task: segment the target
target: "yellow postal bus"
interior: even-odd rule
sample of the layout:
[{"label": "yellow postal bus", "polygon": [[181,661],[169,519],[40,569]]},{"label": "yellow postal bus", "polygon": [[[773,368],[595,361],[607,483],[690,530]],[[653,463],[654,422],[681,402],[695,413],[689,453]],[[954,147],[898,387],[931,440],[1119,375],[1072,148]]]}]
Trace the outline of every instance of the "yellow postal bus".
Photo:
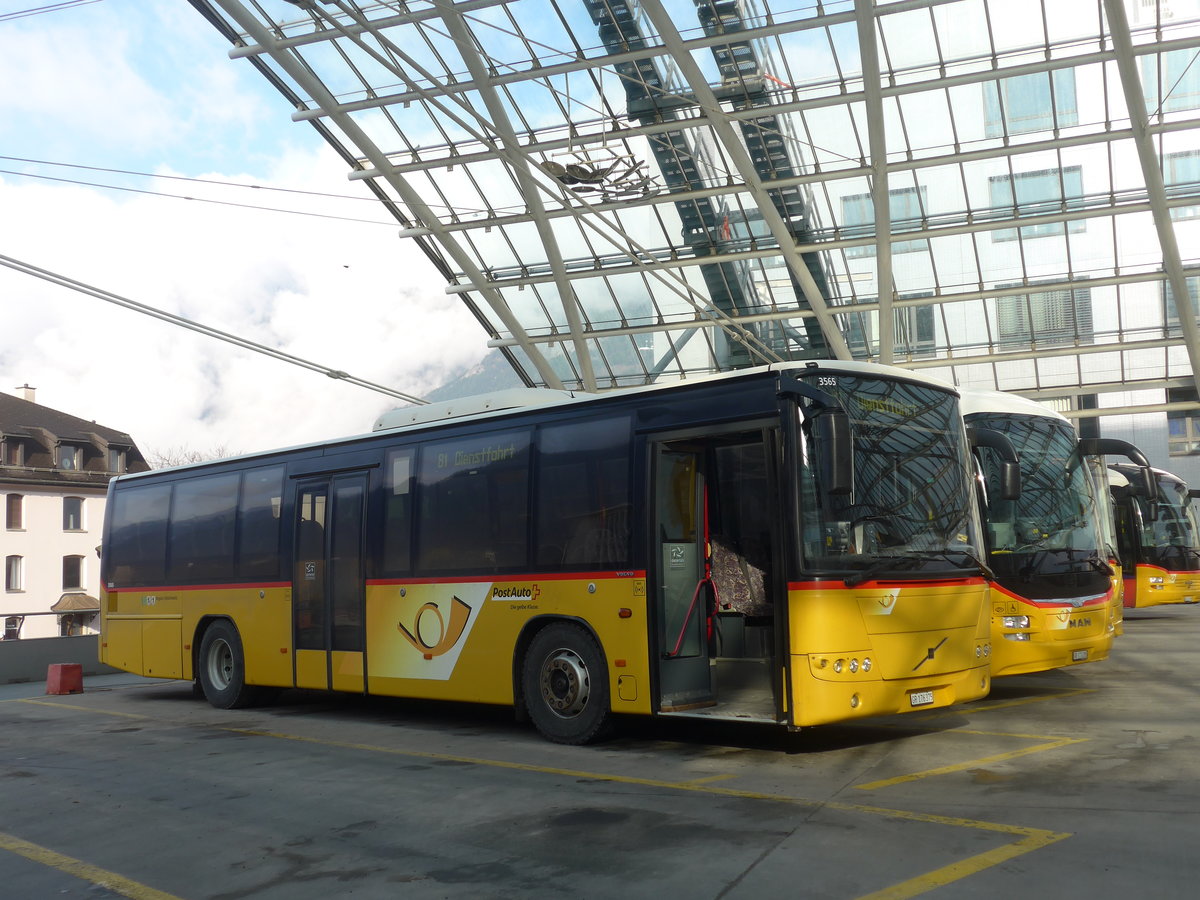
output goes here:
[{"label": "yellow postal bus", "polygon": [[1178,476],[1160,469],[1153,469],[1152,483],[1147,486],[1133,467],[1113,463],[1109,472],[1119,545],[1124,569],[1124,605],[1129,608],[1200,601],[1200,528],[1194,498],[1196,493]]},{"label": "yellow postal bus", "polygon": [[790,728],[949,705],[988,692],[989,633],[970,458],[955,389],[928,377],[871,364],[813,362],[595,395],[533,390],[393,411],[369,435],[115,479],[110,487],[102,566],[101,657],[107,664],[143,675],[196,680],[212,704],[229,709],[260,701],[280,687],[512,705],[551,740],[579,744],[604,733],[613,714],[691,716],[773,723]]},{"label": "yellow postal bus", "polygon": [[1007,437],[1019,456],[1021,489],[1018,497],[1003,497],[998,490],[1000,459],[992,449],[976,447],[984,479],[983,505],[989,564],[996,577],[991,586],[992,603],[993,677],[1026,673],[1108,658],[1120,616],[1120,581],[1109,529],[1107,484],[1097,480],[1097,459],[1106,454],[1122,454],[1149,468],[1145,457],[1131,443],[1110,439],[1080,439],[1068,419],[1046,407],[1016,395],[987,391],[966,391],[962,399],[964,418],[970,427],[991,429]]}]

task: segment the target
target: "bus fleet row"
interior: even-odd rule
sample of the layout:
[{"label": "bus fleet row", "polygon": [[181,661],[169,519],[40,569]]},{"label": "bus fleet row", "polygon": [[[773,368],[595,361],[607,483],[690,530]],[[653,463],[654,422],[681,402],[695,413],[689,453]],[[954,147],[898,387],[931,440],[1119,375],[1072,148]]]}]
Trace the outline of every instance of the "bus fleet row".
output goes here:
[{"label": "bus fleet row", "polygon": [[1065,417],[1006,394],[965,392],[922,374],[864,363],[815,361],[765,367],[672,384],[587,395],[531,390],[393,411],[367,435],[113,479],[102,550],[101,660],[140,675],[195,680],[213,705],[228,708],[260,703],[287,687],[512,706],[550,740],[579,744],[603,735],[620,714],[765,722],[793,728],[951,705],[985,696],[994,677],[1104,659],[1122,628],[1122,608],[1200,598],[1200,554],[1188,488],[1123,441],[1079,438]]}]

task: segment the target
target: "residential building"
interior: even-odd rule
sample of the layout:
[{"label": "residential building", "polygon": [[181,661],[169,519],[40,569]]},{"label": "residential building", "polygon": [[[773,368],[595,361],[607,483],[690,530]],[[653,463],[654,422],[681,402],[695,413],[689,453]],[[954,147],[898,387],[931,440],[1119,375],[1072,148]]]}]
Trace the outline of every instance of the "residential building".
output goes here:
[{"label": "residential building", "polygon": [[4,559],[4,579],[0,602],[3,640],[94,633],[99,593],[99,553],[108,480],[117,473],[145,471],[149,467],[129,434],[34,403],[34,389],[25,385],[22,398],[0,392],[0,493],[3,497],[4,526],[0,533],[0,554]]}]

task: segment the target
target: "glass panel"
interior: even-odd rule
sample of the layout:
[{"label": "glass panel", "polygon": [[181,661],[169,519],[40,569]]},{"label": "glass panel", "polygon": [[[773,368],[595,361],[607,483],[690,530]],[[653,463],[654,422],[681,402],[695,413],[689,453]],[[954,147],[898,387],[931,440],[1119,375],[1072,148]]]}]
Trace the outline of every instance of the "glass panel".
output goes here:
[{"label": "glass panel", "polygon": [[629,486],[630,419],[622,418],[576,422],[540,430],[537,479],[536,560],[539,567],[570,567],[605,569],[620,566],[629,561],[631,516]]},{"label": "glass panel", "polygon": [[83,556],[65,556],[63,560],[62,590],[68,590],[79,589],[83,587]]},{"label": "glass panel", "polygon": [[[1054,169],[991,177],[989,181],[992,207],[1001,210],[1006,208],[1019,216],[1054,214],[1063,211],[1063,201],[1083,197],[1081,168],[1076,166],[1065,169]],[[1066,223],[1056,222],[1028,226],[1020,228],[1020,238],[1027,239],[1081,232],[1086,228],[1085,220],[1075,220]],[[1017,232],[1014,228],[992,231],[993,242],[1017,240]]]},{"label": "glass panel", "polygon": [[389,452],[386,462],[383,537],[384,545],[382,567],[384,575],[403,575],[409,573],[411,566],[412,522],[412,482],[415,451],[407,449]]},{"label": "glass panel", "polygon": [[481,434],[426,446],[421,454],[417,570],[423,573],[485,571],[523,566],[527,563],[527,548],[529,436],[526,431],[495,434]]},{"label": "glass panel", "polygon": [[282,466],[250,470],[243,475],[242,492],[239,507],[238,554],[240,578],[244,580],[274,580],[280,577],[281,503],[284,470]]},{"label": "glass panel", "polygon": [[63,499],[63,531],[77,531],[83,529],[83,498],[67,497]]},{"label": "glass panel", "polygon": [[232,565],[234,557],[237,500],[240,476],[235,473],[193,479],[176,484],[171,514],[170,543],[170,580],[183,583],[226,578],[233,574]]},{"label": "glass panel", "polygon": [[968,488],[971,470],[959,417],[957,398],[931,387],[873,378],[824,375],[816,386],[834,396],[850,416],[853,441],[855,485],[851,495],[830,495],[822,486],[822,457],[829,451],[821,442],[811,418],[802,424],[804,465],[801,470],[804,515],[803,550],[809,570],[886,572],[912,566],[943,571],[971,567],[980,547],[973,520],[974,507]]},{"label": "glass panel", "polygon": [[6,494],[6,528],[13,530],[18,530],[23,528],[23,496],[19,494]]},{"label": "glass panel", "polygon": [[296,645],[297,649],[325,649],[326,608],[325,603],[325,561],[326,557],[325,538],[327,489],[323,487],[300,490],[297,500],[297,527],[295,539],[295,575],[293,608]]},{"label": "glass panel", "polygon": [[333,527],[331,538],[330,579],[332,626],[332,650],[361,651],[363,647],[363,595],[364,575],[362,554],[365,490],[363,476],[353,476],[353,479],[338,479],[334,484]]},{"label": "glass panel", "polygon": [[123,489],[116,492],[112,506],[108,544],[103,551],[109,587],[162,585],[166,575],[167,519],[171,496],[171,485],[163,484]]}]

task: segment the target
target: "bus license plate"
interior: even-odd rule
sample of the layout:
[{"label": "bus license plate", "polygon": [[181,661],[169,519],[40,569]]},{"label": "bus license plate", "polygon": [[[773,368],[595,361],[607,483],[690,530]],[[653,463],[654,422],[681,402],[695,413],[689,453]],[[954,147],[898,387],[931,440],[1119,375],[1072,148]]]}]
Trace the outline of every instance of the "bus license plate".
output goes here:
[{"label": "bus license plate", "polygon": [[1085,649],[1073,651],[1072,656],[1072,661],[1085,661],[1088,657],[1088,651]]},{"label": "bus license plate", "polygon": [[912,692],[910,695],[910,707],[917,707],[932,704],[934,701],[934,692],[931,690]]}]

